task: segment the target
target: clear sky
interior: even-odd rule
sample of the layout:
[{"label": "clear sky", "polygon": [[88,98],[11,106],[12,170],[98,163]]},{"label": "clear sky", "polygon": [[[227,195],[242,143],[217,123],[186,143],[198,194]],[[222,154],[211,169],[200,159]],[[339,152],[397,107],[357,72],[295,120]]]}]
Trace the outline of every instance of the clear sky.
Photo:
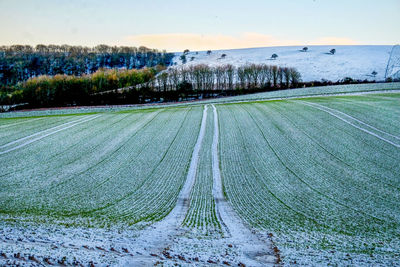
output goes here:
[{"label": "clear sky", "polygon": [[400,43],[400,0],[204,0],[200,1],[180,0],[18,0],[0,0],[0,45],[21,44],[65,44],[93,46],[98,44],[144,46],[172,51],[180,51],[186,48],[195,50],[254,47],[285,45],[340,44],[386,44],[390,45]]}]

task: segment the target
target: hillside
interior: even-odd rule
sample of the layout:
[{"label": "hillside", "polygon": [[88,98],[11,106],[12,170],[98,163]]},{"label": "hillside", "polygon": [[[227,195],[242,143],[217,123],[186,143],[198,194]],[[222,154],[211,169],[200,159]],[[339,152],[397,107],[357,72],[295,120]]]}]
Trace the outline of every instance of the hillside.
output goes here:
[{"label": "hillside", "polygon": [[[319,87],[332,93],[345,94],[315,97],[316,89],[305,88],[257,94],[251,99],[235,98],[236,102],[190,105],[181,103],[179,107],[168,106],[131,110],[124,109],[88,110],[83,114],[62,114],[42,117],[0,118],[0,265],[129,266],[249,266],[304,265],[397,266],[399,261],[400,208],[399,181],[400,132],[398,103],[400,98],[397,83],[376,85]],[[250,101],[304,95],[314,96],[270,101]]]},{"label": "hillside", "polygon": [[[384,77],[387,64],[392,46],[338,46],[308,46],[308,52],[301,52],[302,46],[293,46],[271,47],[225,50],[212,51],[211,55],[207,55],[207,51],[191,52],[186,56],[187,60],[186,65],[197,64],[208,64],[213,66],[223,64],[231,64],[238,66],[248,63],[263,63],[285,67],[295,67],[301,73],[303,81],[319,81],[323,79],[335,81],[348,77],[355,79],[366,80],[364,79],[382,81]],[[172,63],[179,65],[183,65],[180,59],[181,53],[176,53]],[[278,58],[275,61],[270,59],[272,54],[277,54]],[[332,48],[336,49],[335,55],[330,55],[329,52]],[[377,71],[376,77],[371,76],[372,71]],[[222,53],[227,55],[223,60],[221,57]],[[194,58],[191,62],[192,56]]]}]

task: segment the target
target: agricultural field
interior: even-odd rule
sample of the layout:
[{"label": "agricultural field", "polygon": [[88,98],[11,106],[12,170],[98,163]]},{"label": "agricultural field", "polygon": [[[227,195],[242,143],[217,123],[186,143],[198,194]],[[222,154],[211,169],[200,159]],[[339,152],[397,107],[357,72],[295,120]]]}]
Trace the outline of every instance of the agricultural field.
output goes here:
[{"label": "agricultural field", "polygon": [[[344,95],[325,96],[309,89],[297,89],[249,97],[228,98],[230,103],[204,102],[173,106],[134,109],[90,110],[77,114],[54,114],[40,117],[38,113],[18,113],[16,118],[0,118],[0,265],[61,265],[131,265],[135,266],[158,265],[241,266],[292,265],[398,265],[400,258],[400,96],[398,84],[377,84],[357,88],[345,87],[327,88],[329,93],[348,93]],[[286,99],[264,100],[277,97],[291,97]]]},{"label": "agricultural field", "polygon": [[400,153],[399,94],[344,97],[334,97],[313,99],[240,104],[220,106],[221,128],[221,138],[220,157],[226,196],[243,219],[253,226],[272,232],[286,262],[307,264],[328,262],[354,264],[393,264],[399,260],[400,230],[399,225]]}]

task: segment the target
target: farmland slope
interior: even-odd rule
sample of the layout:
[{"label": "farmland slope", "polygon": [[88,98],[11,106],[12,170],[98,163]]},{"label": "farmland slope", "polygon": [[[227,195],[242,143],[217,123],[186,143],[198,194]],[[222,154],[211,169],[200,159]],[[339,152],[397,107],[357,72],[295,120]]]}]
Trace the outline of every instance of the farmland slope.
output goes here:
[{"label": "farmland slope", "polygon": [[186,265],[231,264],[264,265],[278,262],[307,264],[394,265],[400,261],[400,193],[400,129],[399,120],[400,93],[390,92],[277,100],[240,102],[243,98],[238,97],[236,103],[143,109],[83,114],[0,119],[0,264],[17,264],[25,262],[32,264],[98,264],[176,264]]}]

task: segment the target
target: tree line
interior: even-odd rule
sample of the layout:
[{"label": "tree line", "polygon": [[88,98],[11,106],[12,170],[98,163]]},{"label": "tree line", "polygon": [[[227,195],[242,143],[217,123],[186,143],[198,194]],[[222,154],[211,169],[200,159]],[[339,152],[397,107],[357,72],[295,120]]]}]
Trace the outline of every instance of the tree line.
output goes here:
[{"label": "tree line", "polygon": [[[28,79],[28,80],[19,84],[10,91],[4,90],[0,92],[0,105],[10,105],[18,103],[26,103],[28,107],[46,107],[59,106],[82,105],[107,104],[111,104],[118,101],[121,96],[128,102],[136,103],[141,101],[141,95],[146,95],[147,86],[144,86],[155,78],[155,74],[165,68],[159,67],[153,68],[144,68],[139,70],[133,69],[129,70],[111,69],[101,69],[91,74],[86,74],[79,76],[60,74],[52,76],[44,75]],[[130,88],[134,88],[122,94],[116,89],[123,88]],[[143,86],[138,90],[134,89],[138,84]]]},{"label": "tree line", "polygon": [[212,91],[253,90],[263,90],[271,88],[283,88],[296,87],[301,80],[301,75],[295,68],[287,67],[279,67],[274,65],[258,64],[249,64],[239,67],[229,64],[212,67],[204,64],[169,68],[161,73],[155,78],[156,82],[153,85],[155,90],[160,92],[173,91]]},{"label": "tree line", "polygon": [[115,69],[101,69],[91,74],[86,74],[78,76],[74,75],[58,74],[53,76],[45,75],[34,77],[20,83],[9,90],[5,86],[0,92],[0,104],[7,105],[18,103],[28,103],[27,107],[41,107],[81,105],[118,104],[126,104],[165,101],[176,101],[204,97],[214,97],[220,95],[235,95],[245,93],[288,88],[297,86],[301,80],[300,73],[294,68],[262,64],[250,64],[238,67],[229,64],[212,67],[204,64],[167,68],[159,65],[155,67],[137,70]]},{"label": "tree line", "polygon": [[112,68],[139,69],[145,67],[153,67],[157,65],[161,65],[168,66],[172,60],[174,54],[147,48],[142,46],[138,48],[137,47],[117,46],[100,45],[93,47],[62,45],[46,45],[40,44],[34,47],[27,45],[22,45],[0,46],[0,84],[5,85],[13,85],[30,78],[42,75],[48,75],[53,76],[58,74],[62,74],[79,76],[85,74],[91,74],[102,68]]}]

